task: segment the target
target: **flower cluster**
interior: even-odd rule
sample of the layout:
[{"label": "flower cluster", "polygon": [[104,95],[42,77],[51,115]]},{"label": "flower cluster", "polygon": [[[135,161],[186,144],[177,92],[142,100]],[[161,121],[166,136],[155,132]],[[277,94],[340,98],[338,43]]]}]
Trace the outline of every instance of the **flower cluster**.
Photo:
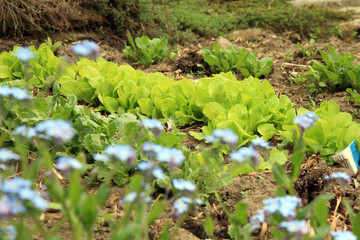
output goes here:
[{"label": "flower cluster", "polygon": [[299,126],[302,131],[304,131],[308,128],[312,126],[319,117],[313,112],[308,112],[302,115],[296,116],[294,119],[294,123],[295,123]]},{"label": "flower cluster", "polygon": [[26,210],[26,203],[31,202],[35,208],[43,210],[47,209],[48,202],[44,199],[35,191],[31,189],[31,183],[29,180],[25,180],[19,177],[16,177],[0,182],[0,192],[3,194],[0,198],[0,218],[6,217],[12,215],[25,212]]},{"label": "flower cluster", "polygon": [[93,157],[96,161],[106,162],[112,159],[119,160],[123,162],[127,161],[131,163],[135,160],[136,156],[137,156],[133,149],[129,145],[115,144],[117,145],[112,145],[105,148],[104,153],[105,154],[94,154]]},{"label": "flower cluster", "polygon": [[265,214],[263,210],[257,210],[257,215],[255,215],[250,218],[250,222],[253,228],[254,229],[258,229],[260,228],[262,223],[265,222]]},{"label": "flower cluster", "polygon": [[29,100],[33,99],[33,97],[30,93],[29,95],[26,89],[24,89],[16,87],[15,88],[11,88],[5,85],[2,86],[0,86],[0,96],[5,97],[12,98],[23,101],[25,100]]},{"label": "flower cluster", "polygon": [[265,221],[268,216],[279,213],[280,215],[288,220],[292,220],[295,217],[296,213],[296,209],[300,204],[301,206],[301,199],[295,196],[292,196],[288,195],[283,197],[270,198],[263,200],[263,202],[264,206],[262,210],[258,210],[258,214],[252,217],[251,220],[252,225],[254,229],[258,229],[259,228],[261,223]]},{"label": "flower cluster", "polygon": [[339,230],[337,231],[331,232],[330,235],[335,240],[357,240],[357,237],[350,231]]},{"label": "flower cluster", "polygon": [[155,144],[151,142],[149,142],[144,144],[142,150],[143,150],[143,154],[151,159],[154,159],[160,162],[166,163],[169,164],[170,168],[181,165],[185,159],[185,158],[182,151],[174,148],[170,148]]},{"label": "flower cluster", "polygon": [[164,129],[160,121],[156,119],[145,119],[138,124],[141,126],[143,126],[152,132],[153,132],[154,136],[159,137]]},{"label": "flower cluster", "polygon": [[1,148],[0,151],[0,162],[4,162],[4,163],[11,160],[20,160],[20,159],[19,155],[16,154],[9,150],[5,148]]},{"label": "flower cluster", "polygon": [[138,169],[142,171],[150,171],[155,178],[160,179],[164,179],[165,177],[165,175],[162,168],[151,162],[145,161],[141,161],[137,166]]},{"label": "flower cluster", "polygon": [[100,48],[97,44],[96,42],[87,40],[84,40],[84,41],[80,43],[76,43],[75,45],[71,47],[71,51],[72,51],[76,54],[83,57],[90,57],[94,59],[95,59],[99,56],[100,52]]},{"label": "flower cluster", "polygon": [[190,181],[187,181],[183,179],[173,179],[172,182],[174,188],[180,190],[184,191],[188,191],[192,192],[196,190],[196,188],[195,184]]},{"label": "flower cluster", "polygon": [[248,159],[251,159],[255,166],[258,165],[258,164],[260,160],[260,156],[258,152],[254,149],[255,148],[251,146],[249,147],[242,147],[235,151],[230,154],[230,158],[235,161],[239,162],[243,162]]},{"label": "flower cluster", "polygon": [[335,180],[334,181],[342,186],[344,186],[350,183],[351,182],[351,178],[347,173],[343,172],[334,172],[336,173],[332,173],[329,177],[328,175],[324,176],[325,179],[329,181],[331,180]]},{"label": "flower cluster", "polygon": [[271,147],[270,144],[270,143],[259,137],[256,138],[251,141],[251,145],[255,147],[266,148]]},{"label": "flower cluster", "polygon": [[281,228],[284,228],[289,232],[293,234],[298,238],[296,239],[302,239],[302,237],[308,233],[309,233],[309,228],[308,228],[305,220],[293,220],[291,221],[284,221],[279,224],[280,229]]},{"label": "flower cluster", "polygon": [[[138,193],[136,192],[131,192],[127,194],[121,202],[123,204],[124,204],[128,202],[134,202],[137,197],[138,197]],[[150,196],[146,196],[144,192],[143,192],[139,194],[141,195],[140,196],[139,201],[144,200],[146,202],[151,202],[152,198]]]},{"label": "flower cluster", "polygon": [[174,201],[172,212],[175,216],[179,216],[184,213],[188,211],[189,207],[193,204],[202,205],[205,203],[199,199],[192,200],[192,199],[183,196]]},{"label": "flower cluster", "polygon": [[4,170],[7,169],[6,163],[11,160],[20,160],[20,156],[5,148],[1,148],[0,151],[0,169]]},{"label": "flower cluster", "polygon": [[235,147],[238,142],[238,137],[232,130],[228,129],[215,129],[212,134],[213,135],[207,136],[206,135],[205,140],[212,143],[217,142],[215,141],[220,141],[221,143],[228,144],[232,147]]},{"label": "flower cluster", "polygon": [[62,171],[69,171],[73,169],[80,169],[82,168],[82,164],[77,160],[75,158],[67,157],[62,156],[57,159],[56,168]]},{"label": "flower cluster", "polygon": [[38,123],[34,128],[29,128],[22,125],[18,127],[13,131],[12,135],[18,135],[24,137],[30,138],[37,137],[48,140],[53,139],[59,144],[70,141],[75,134],[74,130],[70,122],[60,119],[54,120],[50,119]]},{"label": "flower cluster", "polygon": [[265,199],[264,201],[263,201],[265,213],[270,214],[274,214],[272,213],[278,212],[284,217],[288,219],[294,217],[296,213],[295,212],[296,208],[300,205],[301,205],[301,199],[295,196],[291,196],[287,195],[288,196]]},{"label": "flower cluster", "polygon": [[262,149],[267,148],[267,149],[271,148],[270,143],[259,137],[257,137],[251,141],[251,145],[248,147],[242,147],[238,149],[230,154],[230,158],[235,161],[240,162],[240,163],[250,159],[253,165],[256,166],[260,163],[260,155],[258,151]]},{"label": "flower cluster", "polygon": [[164,179],[165,175],[163,170],[157,162],[166,163],[169,167],[170,171],[173,171],[175,167],[181,165],[185,158],[182,151],[177,149],[165,147],[160,145],[155,144],[151,142],[148,142],[143,145],[142,151],[144,156],[148,157],[150,161],[143,161],[138,164],[137,168],[142,171],[146,173],[151,173],[155,178],[160,179]]},{"label": "flower cluster", "polygon": [[28,48],[30,47],[26,47],[22,48],[18,48],[14,51],[14,55],[21,61],[23,62],[27,62],[31,59],[35,57],[35,54]]}]

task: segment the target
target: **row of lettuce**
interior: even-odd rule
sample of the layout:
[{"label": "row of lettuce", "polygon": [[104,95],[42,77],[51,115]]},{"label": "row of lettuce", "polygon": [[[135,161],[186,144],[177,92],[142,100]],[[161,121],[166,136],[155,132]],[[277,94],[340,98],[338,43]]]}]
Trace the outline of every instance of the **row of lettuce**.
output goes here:
[{"label": "row of lettuce", "polygon": [[[268,80],[261,81],[251,76],[239,82],[232,73],[222,73],[206,78],[201,79],[195,83],[185,78],[179,81],[169,78],[158,72],[146,74],[127,65],[118,65],[100,58],[95,61],[83,58],[75,63],[69,64],[64,57],[56,57],[49,45],[43,44],[37,49],[31,45],[30,49],[35,53],[37,57],[24,64],[10,52],[3,52],[0,56],[0,82],[13,86],[31,86],[35,88],[51,87],[56,80],[61,84],[60,93],[65,96],[72,94],[76,96],[78,100],[94,105],[98,111],[105,110],[111,113],[122,113],[127,112],[145,115],[150,118],[169,120],[174,120],[178,127],[203,122],[207,124],[202,127],[202,133],[190,132],[195,138],[200,140],[217,128],[223,128],[232,129],[239,137],[239,146],[245,145],[257,136],[261,136],[266,140],[275,138],[290,144],[293,140],[293,132],[296,128],[293,122],[295,115],[306,112],[306,109],[295,109],[287,96],[277,96]],[[309,152],[320,153],[331,165],[332,161],[329,156],[344,148],[358,137],[360,130],[360,125],[353,121],[351,114],[340,112],[339,107],[335,102],[330,101],[323,103],[314,111],[320,118],[315,125],[305,133],[305,138]]]}]

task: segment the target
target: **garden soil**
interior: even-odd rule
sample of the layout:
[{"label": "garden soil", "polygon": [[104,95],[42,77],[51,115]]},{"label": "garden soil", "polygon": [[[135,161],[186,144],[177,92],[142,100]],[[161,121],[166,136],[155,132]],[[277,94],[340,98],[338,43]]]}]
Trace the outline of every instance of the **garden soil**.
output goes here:
[{"label": "garden soil", "polygon": [[[339,104],[341,110],[353,114],[355,120],[359,122],[358,107],[351,104],[348,99],[348,94],[342,91],[333,93],[323,91],[310,97],[306,84],[297,84],[291,79],[299,76],[307,71],[307,66],[311,64],[311,59],[302,56],[296,50],[296,43],[300,42],[305,47],[309,45],[309,40],[301,41],[300,36],[292,32],[277,35],[268,30],[248,30],[247,35],[242,36],[242,32],[233,33],[238,36],[230,42],[235,46],[259,52],[258,58],[267,57],[272,57],[274,61],[274,69],[272,73],[265,77],[273,86],[276,94],[289,96],[295,108],[305,107],[310,109],[326,100],[332,100]],[[328,221],[332,223],[332,230],[352,227],[349,221],[349,215],[342,200],[346,199],[357,213],[360,205],[359,177],[352,179],[352,183],[344,188],[328,188],[322,177],[336,171],[348,171],[338,166],[328,167],[322,159],[315,155],[308,155],[302,166],[301,173],[295,183],[296,194],[303,199],[303,205],[308,203],[321,193],[334,193],[335,197],[328,204],[330,212]],[[222,199],[224,205],[233,213],[237,201],[246,201],[248,205],[248,216],[255,215],[257,210],[262,208],[262,199],[274,197],[277,187],[270,171],[262,171],[236,177],[233,184],[225,187],[218,192]],[[137,68],[148,73],[158,71],[169,77],[173,76],[176,81],[185,77],[195,82],[200,78],[198,64],[206,65],[202,60],[200,49],[204,47],[211,47],[213,43],[224,44],[220,39],[198,39],[198,43],[185,46],[173,46],[177,51],[178,56],[173,59],[164,61],[145,69],[138,66]],[[229,221],[215,197],[210,197],[207,204],[199,208],[187,218],[177,234],[175,239],[207,239],[202,223],[206,216],[210,216],[214,223],[214,239],[230,239],[228,233]],[[102,51],[101,56],[107,60],[116,62],[120,64],[130,64],[122,53],[125,40],[114,40],[114,38],[94,33],[77,33],[71,32],[52,36],[54,40],[60,40],[64,43],[58,50],[56,54],[66,54],[73,56],[68,48],[75,42],[68,39],[93,39],[99,42]],[[356,38],[344,40],[333,37],[325,40],[317,40],[312,49],[326,49],[329,44],[339,53],[346,52],[351,53],[360,61],[360,40]],[[114,186],[111,191],[110,196],[104,208],[108,214],[121,218],[123,211],[123,207],[120,201],[123,197],[124,189],[120,187]],[[176,221],[170,214],[170,208],[151,226],[149,233],[150,239],[158,239],[164,226],[169,223],[173,227]],[[31,45],[39,46],[43,41],[35,38],[23,39],[0,39],[0,52],[12,50],[13,46],[18,45],[22,46]],[[111,230],[105,220],[100,221],[93,226],[96,230],[95,239],[109,239]],[[55,210],[48,210],[41,217],[48,228],[52,227],[62,218],[61,213]],[[188,135],[183,144],[191,149],[204,144]],[[266,224],[262,229],[254,233],[253,239],[270,239]],[[70,226],[66,223],[58,234],[65,239],[71,239]],[[183,132],[194,131],[200,131],[202,125],[196,125],[182,129]],[[96,188],[88,190],[95,193]],[[249,36],[249,32],[257,33]],[[237,76],[240,81],[243,77]]]}]

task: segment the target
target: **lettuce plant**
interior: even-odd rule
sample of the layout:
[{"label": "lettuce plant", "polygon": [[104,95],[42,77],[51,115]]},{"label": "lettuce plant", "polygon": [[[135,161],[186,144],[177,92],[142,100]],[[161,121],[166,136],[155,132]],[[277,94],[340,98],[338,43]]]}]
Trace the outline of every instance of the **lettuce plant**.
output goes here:
[{"label": "lettuce plant", "polygon": [[49,46],[50,42],[48,44],[44,43],[37,49],[33,46],[26,48],[14,47],[13,52],[4,52],[0,54],[0,81],[5,82],[14,87],[44,87],[47,83],[51,82],[58,73],[59,68],[63,62],[63,59],[55,56],[53,51],[59,44],[58,42],[53,45]]},{"label": "lettuce plant", "polygon": [[126,46],[123,51],[129,59],[130,57],[134,62],[134,64],[140,64],[146,67],[170,56],[174,56],[174,53],[168,50],[168,41],[164,38],[158,38],[150,39],[146,36],[135,38],[135,42],[133,39],[129,31],[127,33],[128,39],[130,43],[130,46]]},{"label": "lettuce plant", "polygon": [[209,65],[211,73],[215,73],[226,72],[231,71],[235,73],[239,70],[245,78],[251,76],[258,78],[268,74],[272,71],[273,63],[272,58],[268,57],[263,58],[259,60],[256,60],[257,52],[248,52],[244,49],[236,49],[231,45],[226,49],[224,49],[215,43],[213,46],[213,50],[205,48],[201,50],[203,54],[204,61]]},{"label": "lettuce plant", "polygon": [[341,55],[336,54],[333,47],[329,46],[328,48],[329,54],[327,54],[321,50],[319,51],[322,57],[323,63],[319,62],[321,61],[313,60],[312,66],[307,68],[309,72],[301,78],[308,79],[316,85],[316,86],[326,88],[332,91],[344,90],[349,87],[357,89],[360,87],[360,63],[354,64],[355,56],[348,53],[345,53]]},{"label": "lettuce plant", "polygon": [[[305,132],[304,138],[308,151],[315,154],[318,154],[326,160],[328,164],[332,164],[333,160],[330,156],[345,148],[354,140],[359,141],[358,137],[360,133],[360,125],[353,121],[350,113],[340,112],[339,106],[334,101],[328,101],[321,104],[319,108],[314,111],[320,117],[312,127]],[[280,131],[282,139],[287,139],[287,141],[292,141],[293,137],[294,125],[284,125],[283,127],[284,131]],[[303,113],[308,110],[303,109],[298,109],[298,113]]]}]

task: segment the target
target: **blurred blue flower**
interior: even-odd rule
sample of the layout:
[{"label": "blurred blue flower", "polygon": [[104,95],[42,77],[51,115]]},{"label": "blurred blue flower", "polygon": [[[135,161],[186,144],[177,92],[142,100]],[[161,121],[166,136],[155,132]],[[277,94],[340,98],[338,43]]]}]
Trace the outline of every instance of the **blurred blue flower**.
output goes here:
[{"label": "blurred blue flower", "polygon": [[302,131],[304,131],[308,128],[312,126],[319,117],[313,112],[308,112],[302,115],[296,116],[294,119],[294,123],[295,123],[299,126]]},{"label": "blurred blue flower", "polygon": [[207,136],[206,135],[205,140],[213,143],[218,140],[222,143],[228,144],[232,147],[234,147],[238,142],[238,136],[230,129],[215,129],[212,134],[211,136]]},{"label": "blurred blue flower", "polygon": [[171,165],[175,165],[177,166],[182,164],[185,158],[182,151],[177,149],[172,148],[162,147],[161,151],[158,151],[157,154],[157,160],[161,162],[165,162],[170,164]]},{"label": "blurred blue flower", "polygon": [[5,196],[0,196],[0,219],[4,219],[2,218],[9,216],[11,213],[11,206],[8,198],[5,194]]},{"label": "blurred blue flower", "polygon": [[5,85],[1,86],[0,87],[0,96],[9,97],[12,93],[12,89]]},{"label": "blurred blue flower", "polygon": [[96,161],[105,162],[109,161],[109,157],[108,155],[95,153],[94,155],[93,153],[93,157]]},{"label": "blurred blue flower", "polygon": [[249,146],[251,147],[242,147],[235,151],[230,154],[230,158],[233,160],[241,163],[248,159],[251,159],[254,165],[256,166],[258,165],[260,160],[260,156],[258,152],[255,150],[253,146]]},{"label": "blurred blue flower", "polygon": [[19,192],[18,193],[19,197],[23,200],[31,200],[36,196],[36,192],[33,190],[29,188],[25,188],[23,189]]},{"label": "blurred blue flower", "polygon": [[305,116],[307,116],[309,118],[315,120],[320,118],[313,112],[311,111],[306,113],[305,112]]},{"label": "blurred blue flower", "polygon": [[131,147],[132,146],[126,145],[117,144],[115,145],[109,146],[105,148],[105,153],[121,161],[131,161],[135,159],[136,158],[136,154]]},{"label": "blurred blue flower", "polygon": [[143,145],[142,150],[144,155],[147,156],[152,159],[155,158],[156,154],[162,151],[163,147],[163,146],[155,144],[156,143],[151,142],[147,142]]},{"label": "blurred blue flower", "polygon": [[190,199],[183,197],[181,198],[180,198],[174,201],[173,207],[173,211],[179,214],[181,214],[187,211],[189,207],[189,201],[187,200],[190,200],[191,203],[191,200]]},{"label": "blurred blue flower", "polygon": [[279,203],[280,205],[280,203],[277,198],[270,198],[263,200],[264,207],[264,211],[268,214],[272,214],[279,210],[280,208]]},{"label": "blurred blue flower", "polygon": [[263,148],[270,147],[270,143],[259,137],[256,138],[251,141],[251,142],[253,146],[257,146]]},{"label": "blurred blue flower", "polygon": [[296,208],[301,205],[301,199],[295,196],[290,196],[289,195],[282,197],[270,198],[263,200],[264,208],[263,207],[264,211],[267,215],[273,214],[276,212],[280,213],[285,218],[289,219],[296,215]]},{"label": "blurred blue flower", "polygon": [[174,188],[179,190],[190,191],[195,191],[196,189],[196,188],[195,184],[190,181],[187,181],[183,179],[174,179],[172,180],[173,186]]},{"label": "blurred blue flower", "polygon": [[28,48],[30,47],[26,47],[22,48],[18,48],[14,51],[14,55],[20,60],[23,62],[27,62],[31,59],[35,57],[35,54]]},{"label": "blurred blue flower", "polygon": [[23,125],[16,127],[12,133],[12,135],[16,135],[30,139],[36,136],[37,136],[37,132],[36,132],[35,128],[29,128]]},{"label": "blurred blue flower", "polygon": [[29,100],[33,99],[33,96],[30,94],[28,94],[27,90],[21,88],[15,87],[16,88],[12,88],[12,91],[10,96],[11,96],[16,99],[21,100]]},{"label": "blurred blue flower", "polygon": [[284,228],[289,232],[294,234],[297,238],[298,239],[300,239],[309,232],[309,229],[305,220],[293,220],[291,221],[285,222],[285,221],[280,223],[279,226],[280,228]]},{"label": "blurred blue flower", "polygon": [[154,166],[153,165],[151,162],[145,161],[141,161],[143,162],[140,162],[137,166],[138,169],[142,171],[145,171],[150,169]]},{"label": "blurred blue flower", "polygon": [[[47,137],[53,138],[59,143],[67,142],[71,140],[75,134],[74,130],[70,122],[60,119],[55,120],[49,119],[38,123],[35,127],[35,129],[38,133],[44,134],[45,139],[47,139]],[[42,135],[38,134],[39,138]]]},{"label": "blurred blue flower", "polygon": [[77,43],[69,49],[72,51],[76,54],[80,56],[86,57],[89,56],[95,58],[100,54],[100,48],[95,41],[84,40],[83,42],[79,43]]},{"label": "blurred blue flower", "polygon": [[253,216],[250,218],[250,222],[252,226],[253,229],[260,229],[261,225],[265,220],[265,215],[263,210],[257,210],[258,215]]},{"label": "blurred blue flower", "polygon": [[26,180],[22,178],[18,177],[13,177],[15,178],[8,179],[3,182],[2,183],[0,186],[0,191],[5,192],[3,193],[20,194],[18,193],[24,189],[29,188],[30,188],[32,184],[30,180]]},{"label": "blurred blue flower", "polygon": [[43,198],[40,196],[36,195],[32,200],[32,201],[34,205],[37,209],[45,210],[48,206],[48,201]]},{"label": "blurred blue flower", "polygon": [[143,126],[151,131],[155,132],[156,134],[157,135],[163,131],[164,129],[161,122],[159,120],[155,119],[145,119],[138,124],[141,126]]},{"label": "blurred blue flower", "polygon": [[[25,202],[32,202],[35,208],[45,210],[47,206],[47,201],[37,194],[38,193],[31,188],[32,184],[30,180],[19,178],[21,177],[13,177],[15,178],[8,179],[0,183],[0,190],[3,194],[0,200],[0,219],[2,215],[16,214],[21,213],[26,211]],[[7,209],[7,208],[10,208],[10,214]]]},{"label": "blurred blue flower", "polygon": [[10,160],[20,160],[20,159],[19,155],[16,154],[9,150],[5,148],[1,148],[0,151],[0,162],[6,162]]},{"label": "blurred blue flower", "polygon": [[71,157],[66,157],[62,156],[57,159],[56,168],[62,171],[67,171],[73,169],[80,169],[82,168],[82,164],[77,160],[76,159]]},{"label": "blurred blue flower", "polygon": [[32,95],[28,93],[26,89],[18,88],[19,87],[11,88],[7,87],[9,86],[0,86],[0,96],[6,97],[10,97],[14,98],[18,100],[29,100],[33,99],[33,97]]},{"label": "blurred blue flower", "polygon": [[203,205],[206,203],[200,199],[196,199],[192,202],[198,205]]},{"label": "blurred blue flower", "polygon": [[162,169],[163,168],[158,167],[154,169],[153,169],[152,173],[155,178],[160,179],[160,180],[165,178],[165,175]]},{"label": "blurred blue flower", "polygon": [[135,192],[132,192],[128,193],[122,201],[123,204],[127,202],[132,202],[136,199],[137,195],[137,193]]},{"label": "blurred blue flower", "polygon": [[338,171],[340,172],[335,172],[333,173],[329,176],[327,175],[323,177],[327,180],[335,180],[335,182],[343,186],[347,185],[347,184],[351,183],[351,178],[346,172],[342,172]]},{"label": "blurred blue flower", "polygon": [[330,233],[330,236],[333,237],[334,240],[357,240],[357,238],[351,231],[339,230],[338,231],[334,231]]},{"label": "blurred blue flower", "polygon": [[27,210],[26,209],[24,205],[23,201],[15,197],[11,197],[13,198],[9,198],[9,202],[11,207],[11,212],[14,216],[15,215],[19,213],[23,213]]}]

